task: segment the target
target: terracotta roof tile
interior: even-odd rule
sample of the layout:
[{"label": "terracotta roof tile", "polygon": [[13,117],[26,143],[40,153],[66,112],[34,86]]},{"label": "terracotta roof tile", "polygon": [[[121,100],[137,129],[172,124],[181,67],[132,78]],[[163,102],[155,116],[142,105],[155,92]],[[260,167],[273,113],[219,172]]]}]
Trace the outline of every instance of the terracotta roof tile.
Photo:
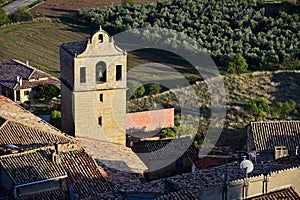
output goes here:
[{"label": "terracotta roof tile", "polygon": [[292,187],[288,187],[290,188],[287,188],[271,192],[270,192],[267,194],[257,196],[253,197],[247,198],[247,200],[276,200],[280,199],[291,200],[299,200],[300,198],[299,193],[298,195]]},{"label": "terracotta roof tile", "polygon": [[93,159],[82,149],[80,150],[76,150],[61,154],[61,158],[62,166],[66,171],[68,175],[67,184],[72,184],[74,187],[74,193],[79,194],[80,198],[86,198],[92,196],[96,196],[101,193],[112,191],[112,187],[105,179],[100,172],[97,165]]},{"label": "terracotta roof tile", "polygon": [[27,111],[9,99],[5,97],[0,95],[0,114],[2,125],[0,128],[0,144],[13,144],[22,146],[27,147],[32,147],[43,146],[48,144],[59,143],[67,143],[65,142],[75,143],[77,142],[72,137],[65,134],[51,125],[47,123],[40,118]]},{"label": "terracotta roof tile", "polygon": [[[233,162],[231,163],[203,170],[199,170],[194,173],[187,173],[167,178],[157,180],[135,186],[130,187],[123,190],[124,192],[135,193],[143,193],[164,194],[167,189],[165,183],[166,181],[171,182],[177,185],[181,190],[202,191],[219,187],[221,187],[223,183],[222,178],[223,175],[226,171],[228,175],[228,181],[234,182],[235,181],[244,179],[244,174],[240,168],[239,162]],[[300,168],[300,158],[291,156],[279,159],[278,160],[263,164],[255,164],[253,172],[249,174],[249,178],[258,176],[262,174],[267,170],[270,170],[271,173],[275,173],[289,169],[296,168]]]},{"label": "terracotta roof tile", "polygon": [[250,134],[252,135],[254,144],[257,151],[266,150],[274,150],[274,146],[285,146],[289,149],[289,154],[294,154],[297,146],[300,146],[300,121],[271,121],[269,122],[254,122],[250,123]]},{"label": "terracotta roof tile", "polygon": [[44,149],[40,151],[36,151],[32,152],[32,151],[15,154],[6,155],[0,157],[0,162],[5,171],[9,174],[13,181],[15,185],[19,185],[32,182],[53,178],[59,177],[67,175],[66,171],[62,167],[62,166],[51,161],[51,154],[49,150],[45,151]]},{"label": "terracotta roof tile", "polygon": [[61,200],[65,199],[65,194],[63,190],[61,189],[57,189],[55,190],[54,190],[42,192],[32,194],[22,195],[18,197],[18,200],[50,200]]},{"label": "terracotta roof tile", "polygon": [[196,200],[198,199],[195,194],[195,193],[189,190],[181,190],[177,192],[172,192],[166,195],[163,195],[156,199],[157,200],[172,200],[176,199],[181,200]]}]

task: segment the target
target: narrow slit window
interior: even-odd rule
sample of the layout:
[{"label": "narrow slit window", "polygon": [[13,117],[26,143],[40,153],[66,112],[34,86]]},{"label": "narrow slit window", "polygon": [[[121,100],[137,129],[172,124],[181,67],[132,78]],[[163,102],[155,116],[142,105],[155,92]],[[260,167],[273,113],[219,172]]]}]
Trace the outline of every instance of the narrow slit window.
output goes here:
[{"label": "narrow slit window", "polygon": [[80,83],[86,83],[86,67],[80,67]]},{"label": "narrow slit window", "polygon": [[122,65],[116,65],[116,81],[120,81],[122,78]]},{"label": "narrow slit window", "polygon": [[102,102],[103,102],[103,94],[102,92],[99,96],[99,101]]},{"label": "narrow slit window", "polygon": [[102,117],[98,117],[98,125],[102,126]]}]

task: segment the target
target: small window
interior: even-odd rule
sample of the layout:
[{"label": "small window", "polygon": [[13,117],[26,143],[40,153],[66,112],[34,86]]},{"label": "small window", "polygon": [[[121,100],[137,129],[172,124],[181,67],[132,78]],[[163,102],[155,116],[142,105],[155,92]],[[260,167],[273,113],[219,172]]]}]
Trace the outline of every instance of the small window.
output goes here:
[{"label": "small window", "polygon": [[80,67],[80,83],[86,83],[86,67]]},{"label": "small window", "polygon": [[30,92],[28,91],[24,91],[24,95],[27,95],[25,96],[29,95]]},{"label": "small window", "polygon": [[99,39],[99,43],[102,43],[103,41],[103,34],[99,34],[99,38],[97,39]]},{"label": "small window", "polygon": [[98,117],[98,125],[102,126],[102,117]]},{"label": "small window", "polygon": [[99,101],[102,102],[103,102],[103,94],[102,92],[99,96]]},{"label": "small window", "polygon": [[122,65],[116,65],[116,81],[118,81],[122,79]]}]

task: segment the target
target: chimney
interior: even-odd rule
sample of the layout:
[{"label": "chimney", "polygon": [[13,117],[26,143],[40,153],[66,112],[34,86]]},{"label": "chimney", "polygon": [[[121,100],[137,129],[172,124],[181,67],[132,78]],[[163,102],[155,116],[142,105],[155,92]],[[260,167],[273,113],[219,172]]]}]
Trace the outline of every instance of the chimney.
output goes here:
[{"label": "chimney", "polygon": [[296,146],[296,150],[295,155],[298,156],[299,154],[298,150],[299,152],[299,146]]},{"label": "chimney", "polygon": [[17,77],[17,82],[18,82],[21,87],[22,85],[22,77],[18,76]]},{"label": "chimney", "polygon": [[26,66],[29,66],[29,61],[27,60],[26,62]]},{"label": "chimney", "polygon": [[60,164],[61,159],[60,158],[59,148],[57,143],[55,143],[55,150],[52,154],[52,162],[56,164]]}]

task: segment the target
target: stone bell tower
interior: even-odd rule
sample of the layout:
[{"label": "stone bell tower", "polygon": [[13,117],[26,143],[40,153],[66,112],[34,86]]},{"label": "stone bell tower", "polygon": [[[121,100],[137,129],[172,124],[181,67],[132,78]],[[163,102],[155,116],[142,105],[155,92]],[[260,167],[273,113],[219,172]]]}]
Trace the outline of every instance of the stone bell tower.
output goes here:
[{"label": "stone bell tower", "polygon": [[60,65],[62,86],[61,93],[62,102],[61,106],[62,114],[62,131],[74,136],[104,140],[124,145],[126,141],[126,129],[125,125],[126,109],[126,81],[127,53],[115,45],[113,38],[109,36],[107,32],[103,31],[100,26],[100,30],[95,33],[91,38],[86,41],[75,42],[62,44],[60,47]]}]

